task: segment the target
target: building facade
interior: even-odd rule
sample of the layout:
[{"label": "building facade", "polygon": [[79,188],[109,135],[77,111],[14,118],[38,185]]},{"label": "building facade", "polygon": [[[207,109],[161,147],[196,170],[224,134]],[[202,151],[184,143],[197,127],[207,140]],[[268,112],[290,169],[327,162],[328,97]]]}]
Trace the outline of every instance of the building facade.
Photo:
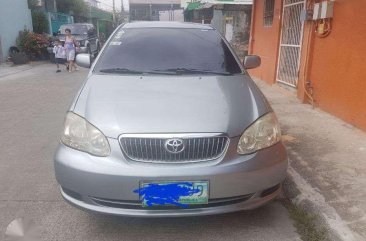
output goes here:
[{"label": "building facade", "polygon": [[21,0],[1,0],[0,7],[0,63],[5,61],[8,56],[9,48],[16,45],[16,39],[21,31],[25,29],[32,30],[32,21],[31,12],[28,6],[27,1]]},{"label": "building facade", "polygon": [[185,10],[185,21],[190,22],[202,23],[211,25],[221,33],[232,46],[239,57],[242,58],[247,54],[248,42],[249,38],[252,8],[252,0],[210,0],[203,2],[189,2]]},{"label": "building facade", "polygon": [[[130,0],[129,5],[130,21],[160,21],[160,13],[164,13],[164,19],[166,15],[171,17],[167,18],[171,21],[175,21],[175,16],[176,10],[181,9],[180,0]],[[178,17],[181,19],[181,16]]]},{"label": "building facade", "polygon": [[366,16],[364,12],[366,1],[362,0],[343,1],[297,0],[255,0],[253,5],[252,28],[250,40],[249,53],[259,55],[262,59],[262,65],[258,68],[250,71],[253,76],[263,80],[270,84],[277,84],[295,92],[302,101],[313,104],[353,125],[366,131],[366,83],[365,78],[366,70],[363,66],[366,60]]}]

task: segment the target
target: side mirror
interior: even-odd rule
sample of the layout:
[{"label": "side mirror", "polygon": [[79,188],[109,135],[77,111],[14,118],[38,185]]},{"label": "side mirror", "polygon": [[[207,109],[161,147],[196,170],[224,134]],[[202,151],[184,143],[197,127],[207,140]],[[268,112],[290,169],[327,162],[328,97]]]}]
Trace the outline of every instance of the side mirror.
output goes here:
[{"label": "side mirror", "polygon": [[248,55],[246,56],[245,57],[243,63],[244,68],[247,69],[252,69],[260,66],[261,64],[261,58],[259,56],[255,55]]},{"label": "side mirror", "polygon": [[86,68],[90,68],[91,64],[91,55],[89,54],[78,54],[76,57],[76,64],[79,66]]}]

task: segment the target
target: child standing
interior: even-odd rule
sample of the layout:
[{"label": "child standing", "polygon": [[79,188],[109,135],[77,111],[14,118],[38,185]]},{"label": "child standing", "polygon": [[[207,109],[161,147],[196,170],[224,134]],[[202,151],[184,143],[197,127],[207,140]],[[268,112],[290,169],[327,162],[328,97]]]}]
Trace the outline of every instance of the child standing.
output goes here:
[{"label": "child standing", "polygon": [[65,49],[62,45],[60,41],[61,40],[56,40],[55,43],[55,45],[53,49],[53,53],[55,54],[55,62],[57,66],[57,70],[56,73],[61,72],[60,68],[59,67],[60,64],[65,64],[66,62],[66,56]]}]

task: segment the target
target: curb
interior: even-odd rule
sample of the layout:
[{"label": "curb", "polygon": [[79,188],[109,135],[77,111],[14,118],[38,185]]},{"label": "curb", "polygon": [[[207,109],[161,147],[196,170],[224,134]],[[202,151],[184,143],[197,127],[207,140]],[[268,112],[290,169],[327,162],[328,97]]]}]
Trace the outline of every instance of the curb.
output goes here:
[{"label": "curb", "polygon": [[288,175],[283,185],[284,195],[290,200],[292,204],[308,213],[317,217],[316,225],[319,229],[326,229],[328,238],[327,240],[336,241],[352,241],[363,240],[359,237],[355,238],[355,233],[351,231],[347,225],[341,218],[333,207],[326,203],[325,198],[308,183],[296,170],[289,165],[288,170]]}]

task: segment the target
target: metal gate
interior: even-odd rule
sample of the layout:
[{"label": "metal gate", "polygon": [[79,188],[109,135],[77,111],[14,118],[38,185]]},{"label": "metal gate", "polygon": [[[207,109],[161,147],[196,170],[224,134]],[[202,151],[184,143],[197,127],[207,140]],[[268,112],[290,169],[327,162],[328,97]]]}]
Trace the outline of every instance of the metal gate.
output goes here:
[{"label": "metal gate", "polygon": [[279,48],[279,52],[277,72],[277,81],[296,88],[299,76],[299,70],[301,50],[302,41],[303,33],[303,28],[304,24],[300,19],[301,12],[305,7],[305,0],[284,0],[283,7],[282,21],[281,34],[281,39]]}]

